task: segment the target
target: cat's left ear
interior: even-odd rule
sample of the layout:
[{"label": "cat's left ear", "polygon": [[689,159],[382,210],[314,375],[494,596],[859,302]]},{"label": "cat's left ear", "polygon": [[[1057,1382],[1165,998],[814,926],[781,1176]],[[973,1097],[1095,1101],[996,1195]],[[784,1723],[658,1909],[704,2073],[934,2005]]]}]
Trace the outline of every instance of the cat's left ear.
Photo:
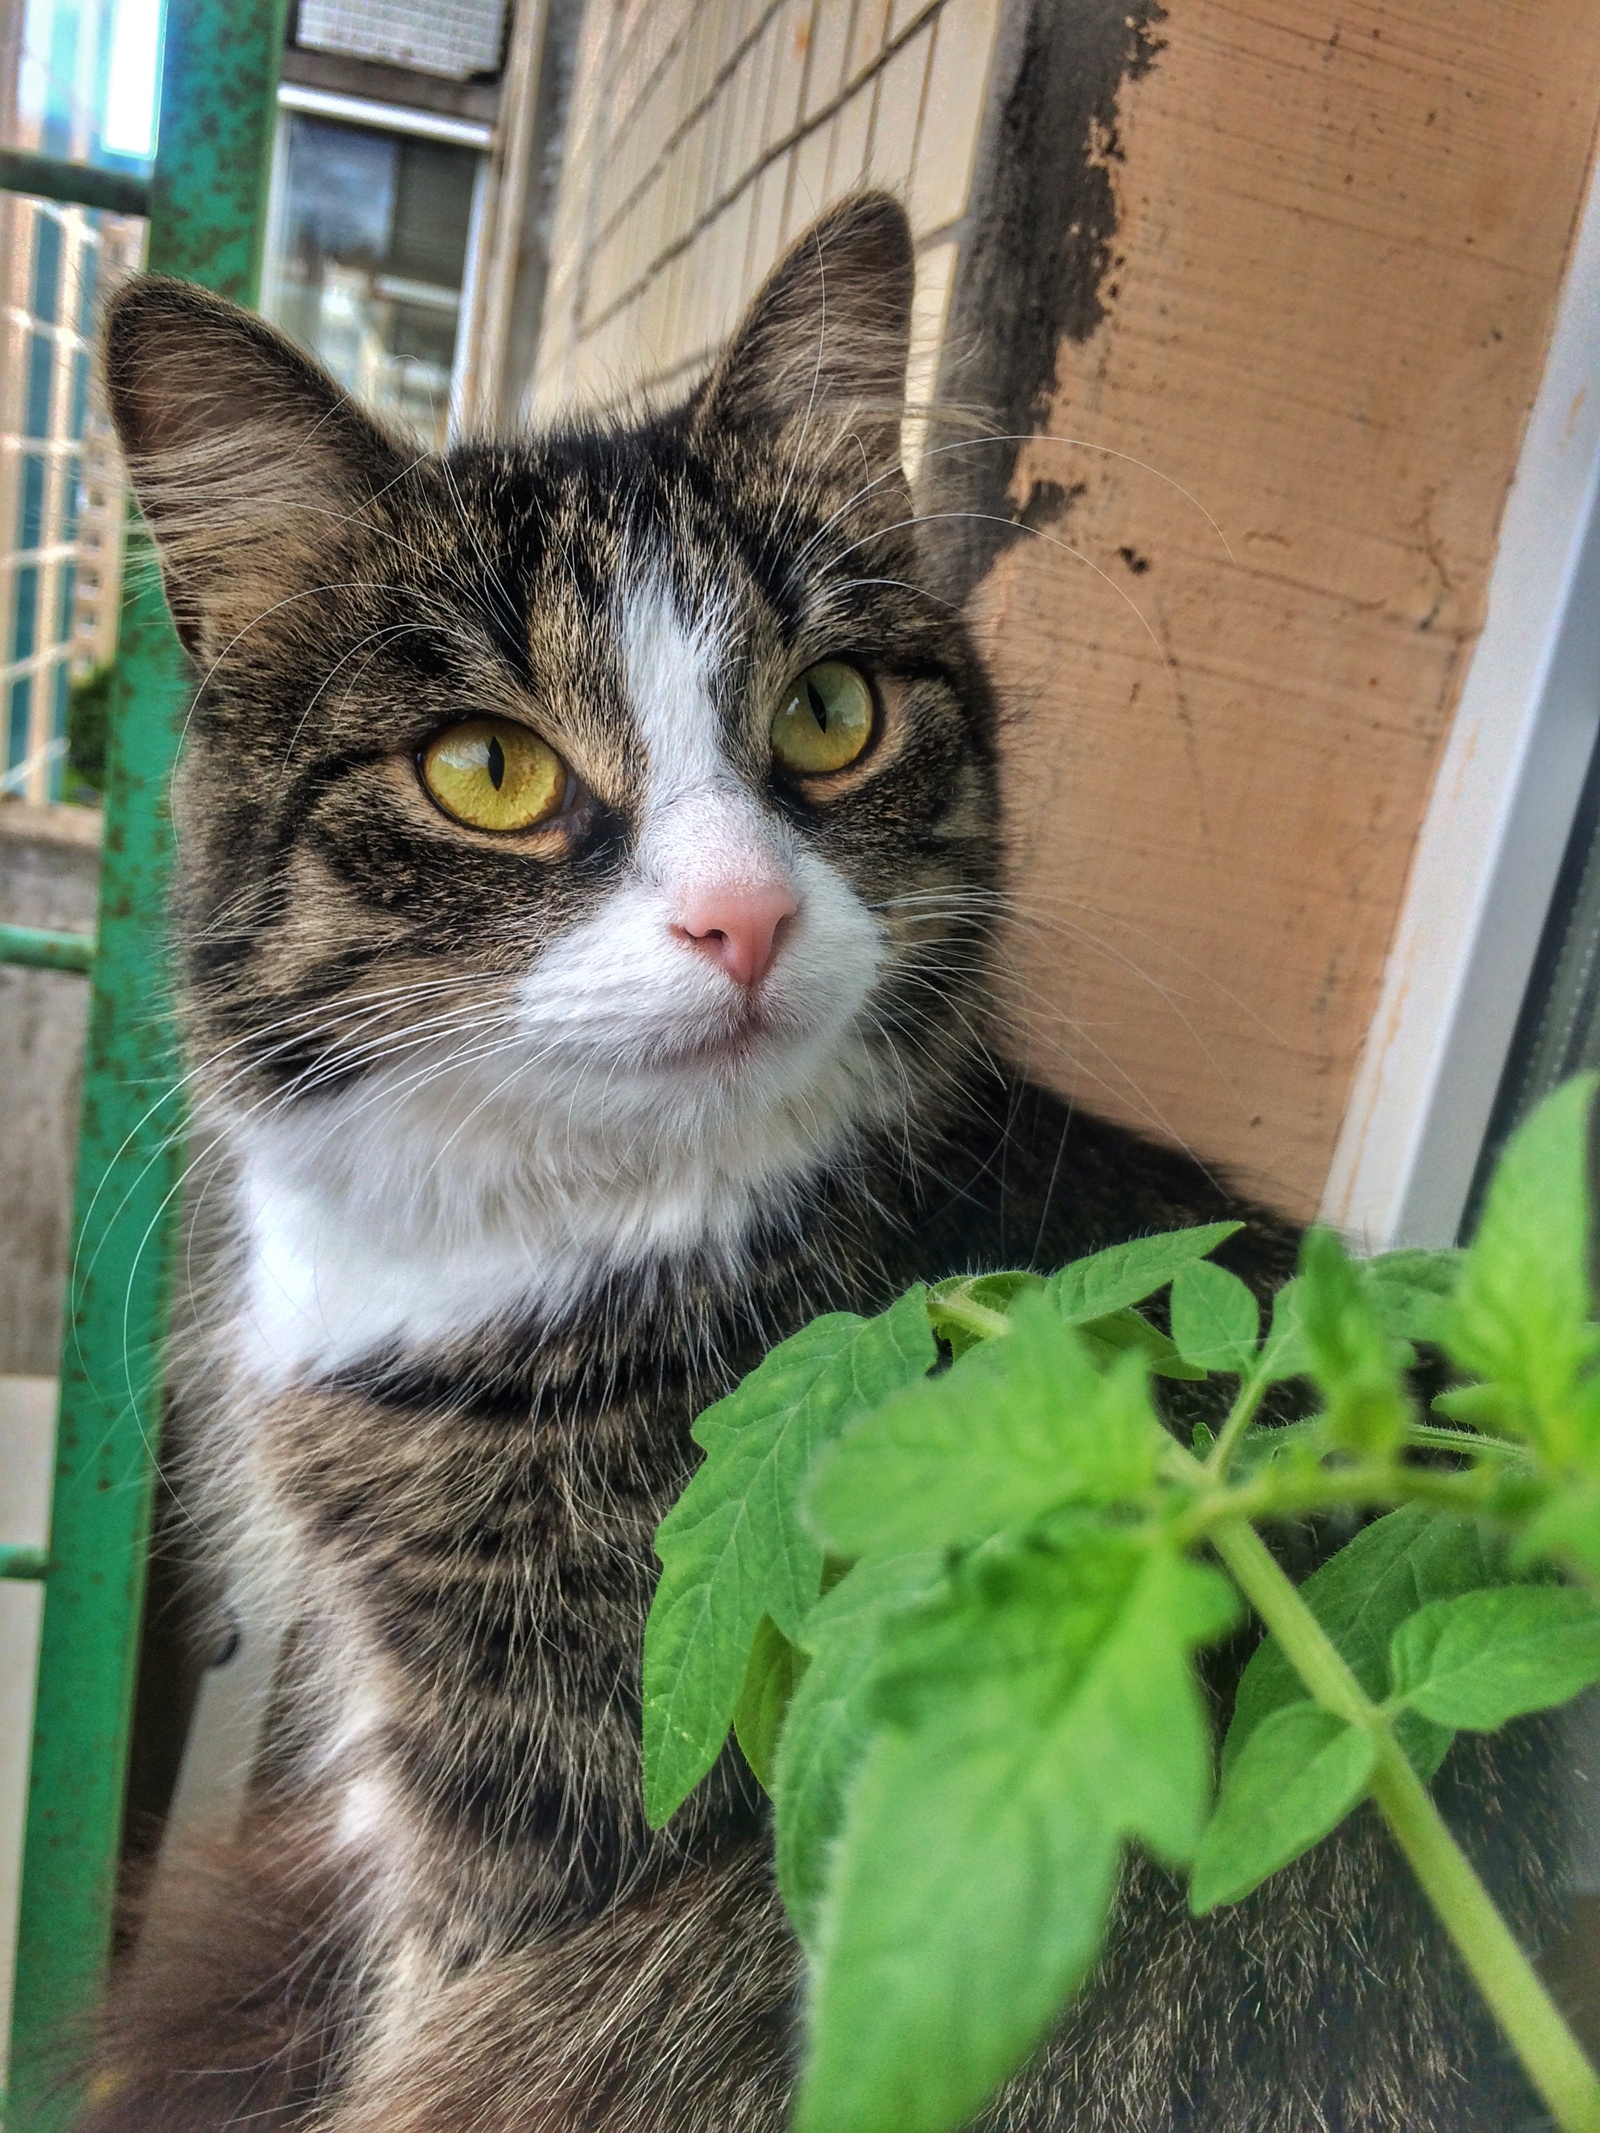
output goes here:
[{"label": "cat's left ear", "polygon": [[915,273],[910,227],[902,206],[885,192],[854,195],[830,210],[800,238],[769,275],[691,407],[692,430],[780,436],[799,428],[817,453],[831,452],[847,438],[858,467],[863,450],[874,471],[898,465]]}]

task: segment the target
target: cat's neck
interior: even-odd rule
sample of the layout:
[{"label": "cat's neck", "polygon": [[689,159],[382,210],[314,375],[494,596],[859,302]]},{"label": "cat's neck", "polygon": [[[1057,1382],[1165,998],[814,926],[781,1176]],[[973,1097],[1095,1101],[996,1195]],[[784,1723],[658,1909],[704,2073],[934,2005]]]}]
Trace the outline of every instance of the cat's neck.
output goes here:
[{"label": "cat's neck", "polygon": [[748,1274],[751,1238],[797,1208],[860,1137],[842,1101],[836,1121],[768,1116],[757,1122],[728,1118],[717,1135],[610,1144],[582,1140],[556,1116],[536,1126],[514,1090],[490,1093],[443,1076],[419,1089],[382,1089],[371,1082],[273,1117],[227,1120],[222,1133],[233,1158],[243,1276],[231,1331],[235,1358],[251,1380],[267,1389],[336,1375],[381,1358],[393,1362],[456,1350],[506,1325],[549,1330],[570,1321],[594,1298],[652,1277],[670,1284],[682,1268],[732,1285]]}]

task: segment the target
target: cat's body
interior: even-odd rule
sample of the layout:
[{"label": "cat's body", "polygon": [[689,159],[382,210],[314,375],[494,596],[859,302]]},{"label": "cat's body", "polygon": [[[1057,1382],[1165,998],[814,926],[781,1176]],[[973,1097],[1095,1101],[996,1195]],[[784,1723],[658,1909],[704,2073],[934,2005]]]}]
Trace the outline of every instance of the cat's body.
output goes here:
[{"label": "cat's body", "polygon": [[[662,421],[410,465],[279,343],[202,299],[148,283],[113,316],[109,377],[142,500],[165,547],[173,607],[205,674],[181,806],[189,1017],[203,1107],[227,1152],[235,1197],[233,1275],[209,1342],[215,1406],[194,1469],[234,1568],[292,1629],[271,1779],[238,1837],[193,1864],[109,2014],[93,2133],[207,2133],[243,2124],[398,2133],[777,2133],[794,2061],[799,1961],[776,1900],[758,1793],[733,1751],[663,1834],[641,1812],[637,1675],[656,1524],[694,1468],[688,1423],[773,1341],[825,1308],[877,1309],[915,1277],[1067,1258],[1141,1231],[1216,1217],[1236,1204],[1199,1166],[1067,1109],[993,1063],[994,712],[960,622],[927,593],[895,443],[911,262],[899,211],[870,199],[839,213],[781,269],[707,389]],[[1103,1974],[994,2115],[1016,2133],[1483,2133],[1509,2125],[1520,2092],[1369,1820],[1362,1819],[1248,1903],[1196,1925],[1169,1879],[1135,1861]],[[431,734],[530,727],[567,768],[559,809],[509,833],[450,816],[425,777]],[[832,659],[871,677],[872,741],[823,773],[774,769],[774,703]],[[1531,1893],[1550,1862],[1531,1749],[1453,1758],[1511,1890]],[[1231,1263],[1264,1288],[1292,1262],[1288,1229],[1255,1209]]]}]

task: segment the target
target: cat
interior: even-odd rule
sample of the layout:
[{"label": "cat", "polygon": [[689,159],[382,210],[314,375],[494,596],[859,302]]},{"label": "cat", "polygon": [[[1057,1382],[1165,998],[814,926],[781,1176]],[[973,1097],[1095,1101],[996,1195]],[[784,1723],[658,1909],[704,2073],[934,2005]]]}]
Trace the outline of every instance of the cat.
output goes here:
[{"label": "cat", "polygon": [[[325,2133],[777,2133],[795,2068],[801,1970],[775,1894],[761,1795],[733,1748],[663,1833],[641,1810],[638,1675],[656,1524],[695,1467],[689,1422],[779,1338],[826,1308],[879,1309],[913,1279],[987,1266],[1050,1265],[1140,1232],[1243,1214],[1224,1258],[1264,1294],[1293,1268],[1294,1229],[1190,1160],[1063,1103],[1007,1066],[995,976],[1004,888],[994,700],[962,618],[939,596],[898,454],[914,270],[906,216],[885,194],[835,207],[778,263],[708,376],[681,406],[417,457],[262,321],[177,282],[137,281],[109,310],[110,403],[198,684],[179,784],[176,913],[197,1114],[228,1162],[230,1245],[206,1352],[211,1402],[181,1486],[205,1511],[218,1560],[289,1628],[271,1763],[239,1833],[176,1868],[151,1936],[110,1996],[83,2133],[294,2127]],[[1369,1811],[1246,1902],[1197,1924],[1171,1878],[1133,1857],[1100,1972],[982,2122],[995,2133],[1505,2133],[1528,2099]],[[1441,1794],[1529,1933],[1554,1856],[1530,1735],[1454,1750]]]}]

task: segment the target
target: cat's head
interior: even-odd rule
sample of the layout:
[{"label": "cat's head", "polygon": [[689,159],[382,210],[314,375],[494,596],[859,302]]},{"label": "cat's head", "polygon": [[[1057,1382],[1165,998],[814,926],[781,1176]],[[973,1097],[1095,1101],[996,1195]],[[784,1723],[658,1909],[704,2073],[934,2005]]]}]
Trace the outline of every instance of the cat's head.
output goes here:
[{"label": "cat's head", "polygon": [[521,1247],[544,1224],[616,1266],[737,1243],[763,1215],[782,1215],[807,1177],[950,1100],[983,1013],[996,843],[992,710],[960,619],[930,589],[898,448],[914,267],[903,213],[875,194],[835,209],[776,268],[707,381],[671,414],[573,424],[539,437],[422,457],[379,429],[323,374],[262,322],[184,285],[147,279],[119,295],[107,325],[110,402],[199,684],[180,782],[181,919],[194,1054],[210,1103],[294,1192],[336,1196],[436,1251],[441,1229],[467,1247],[496,1224]]}]

